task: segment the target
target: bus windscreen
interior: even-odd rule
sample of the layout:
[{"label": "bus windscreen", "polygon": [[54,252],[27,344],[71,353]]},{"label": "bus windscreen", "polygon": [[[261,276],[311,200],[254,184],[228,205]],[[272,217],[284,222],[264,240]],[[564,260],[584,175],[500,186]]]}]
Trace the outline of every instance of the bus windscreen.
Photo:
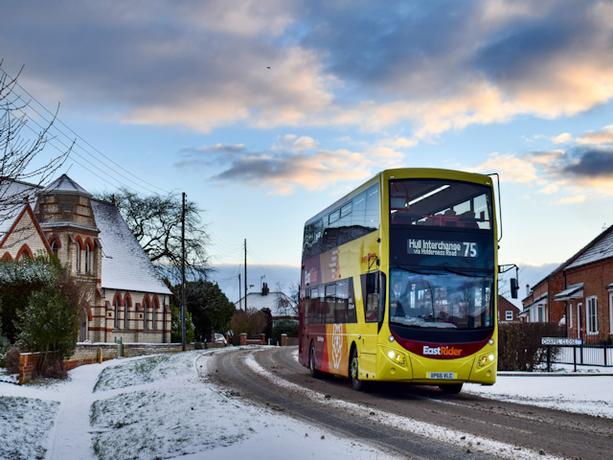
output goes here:
[{"label": "bus windscreen", "polygon": [[390,322],[410,326],[423,328],[474,329],[489,327],[493,325],[493,304],[492,300],[493,274],[464,274],[459,272],[441,271],[430,271],[426,272],[392,268],[389,300]]}]

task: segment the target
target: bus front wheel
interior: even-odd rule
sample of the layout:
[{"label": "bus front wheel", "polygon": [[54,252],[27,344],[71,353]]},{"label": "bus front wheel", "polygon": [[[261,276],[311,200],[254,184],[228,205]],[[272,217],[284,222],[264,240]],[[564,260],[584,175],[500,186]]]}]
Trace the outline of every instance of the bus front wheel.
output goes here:
[{"label": "bus front wheel", "polygon": [[449,394],[457,394],[461,392],[463,385],[462,383],[459,384],[458,384],[439,385],[439,387],[444,393]]},{"label": "bus front wheel", "polygon": [[357,391],[366,391],[366,382],[359,379],[359,361],[357,352],[357,348],[353,348],[351,353],[349,373],[349,377],[351,381],[353,389]]},{"label": "bus front wheel", "polygon": [[312,342],[310,346],[309,357],[309,366],[310,376],[314,378],[318,378],[320,375],[320,371],[317,370],[315,366],[315,354],[314,345]]}]

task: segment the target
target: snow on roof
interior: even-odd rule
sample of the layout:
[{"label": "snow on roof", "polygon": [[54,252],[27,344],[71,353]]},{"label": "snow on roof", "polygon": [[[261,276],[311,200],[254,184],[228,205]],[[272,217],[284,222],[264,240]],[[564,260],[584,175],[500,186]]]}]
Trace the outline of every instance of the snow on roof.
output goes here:
[{"label": "snow on roof", "polygon": [[101,287],[105,288],[163,294],[171,294],[171,292],[162,280],[146,254],[129,228],[116,207],[112,204],[92,199],[91,203],[95,220],[100,231],[99,237],[102,247],[102,268]]},{"label": "snow on roof", "polygon": [[[247,302],[248,309],[252,309],[260,310],[263,308],[270,308],[273,317],[286,316],[295,316],[294,311],[297,311],[295,302],[284,293],[282,292],[270,292],[266,295],[262,295],[261,292],[248,293]],[[244,297],[235,303],[237,308],[244,308]]]},{"label": "snow on roof", "polygon": [[598,261],[608,258],[613,257],[613,232],[609,232],[609,233],[588,249],[572,263],[568,265],[565,269],[566,270]]},{"label": "snow on roof", "polygon": [[553,296],[553,300],[561,301],[562,300],[568,300],[572,298],[583,298],[583,289],[584,283],[578,283],[576,284],[570,285],[564,290]]},{"label": "snow on roof", "polygon": [[83,188],[64,173],[58,179],[46,187],[43,193],[47,193],[51,192],[56,193],[75,194],[84,196],[89,197],[93,196]]}]

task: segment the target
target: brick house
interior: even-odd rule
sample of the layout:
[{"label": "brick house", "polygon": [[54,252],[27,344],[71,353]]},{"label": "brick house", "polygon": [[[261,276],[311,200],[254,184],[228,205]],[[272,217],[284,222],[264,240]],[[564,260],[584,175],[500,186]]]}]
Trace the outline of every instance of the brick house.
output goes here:
[{"label": "brick house", "polygon": [[524,310],[520,316],[524,316],[529,322],[539,321],[554,322],[564,327],[568,337],[582,338],[587,342],[598,342],[611,337],[613,329],[613,225],[605,230],[569,259],[532,287],[523,301]]},{"label": "brick house", "polygon": [[503,296],[499,295],[498,298],[498,322],[513,322],[518,321],[518,317],[520,310]]},{"label": "brick house", "polygon": [[553,296],[554,302],[560,305],[560,309],[565,310],[567,332],[569,337],[583,338],[586,343],[597,343],[611,338],[613,330],[613,226],[601,233],[599,238],[586,247],[578,257],[564,267],[565,289]]},{"label": "brick house", "polygon": [[[2,260],[18,260],[24,257],[31,257],[40,252],[54,253],[75,278],[84,286],[88,296],[89,307],[81,313],[80,341],[113,342],[119,336],[126,342],[164,343],[170,341],[170,328],[171,316],[169,306],[171,292],[161,279],[114,204],[94,199],[89,193],[66,175],[62,176],[44,189],[30,184],[11,182],[3,192],[3,209],[0,218],[0,254]],[[11,196],[20,197],[11,203]]]},{"label": "brick house", "polygon": [[559,322],[564,315],[563,311],[559,309],[557,304],[553,304],[552,299],[553,295],[561,291],[564,287],[564,282],[562,270],[566,262],[559,266],[547,276],[532,287],[526,286],[527,293],[522,302],[523,306],[521,317],[525,322]]}]

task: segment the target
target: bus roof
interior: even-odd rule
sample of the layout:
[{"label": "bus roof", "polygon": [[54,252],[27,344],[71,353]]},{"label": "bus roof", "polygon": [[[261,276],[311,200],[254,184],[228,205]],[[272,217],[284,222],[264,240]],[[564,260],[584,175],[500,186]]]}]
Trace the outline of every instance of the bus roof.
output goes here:
[{"label": "bus roof", "polygon": [[488,176],[483,174],[454,170],[439,168],[396,168],[381,171],[358,187],[333,203],[306,221],[305,226],[309,225],[319,220],[363,192],[377,183],[380,183],[382,177],[388,176],[396,174],[401,176],[408,175],[417,178],[421,177],[426,178],[447,178],[451,176],[464,176],[466,180],[478,182],[483,182]]}]

